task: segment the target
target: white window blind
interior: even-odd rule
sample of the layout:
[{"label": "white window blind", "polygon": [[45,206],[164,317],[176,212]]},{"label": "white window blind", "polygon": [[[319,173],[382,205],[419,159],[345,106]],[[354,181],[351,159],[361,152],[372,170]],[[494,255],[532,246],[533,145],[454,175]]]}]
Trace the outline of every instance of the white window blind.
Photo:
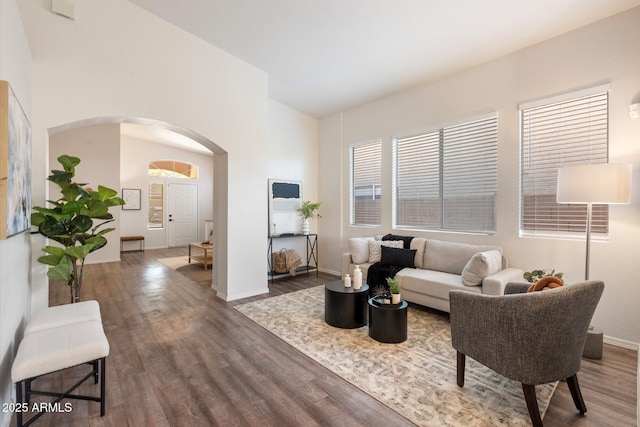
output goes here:
[{"label": "white window blind", "polygon": [[[565,165],[603,163],[608,162],[608,91],[521,110],[521,233],[525,235],[559,235],[575,232],[585,233],[586,229],[586,205],[560,204],[556,203],[557,177],[558,168]],[[608,233],[608,205],[593,205],[592,233]]]},{"label": "white window blind", "polygon": [[497,116],[444,128],[420,135],[404,138],[396,139],[396,225],[400,227],[486,233],[495,232],[495,209],[497,189]]},{"label": "white window blind", "polygon": [[350,223],[353,225],[380,225],[381,221],[381,141],[377,142],[351,146],[350,212]]},{"label": "white window blind", "polygon": [[420,229],[438,229],[440,225],[440,131],[435,131],[424,134],[396,140],[396,225],[404,227]]}]

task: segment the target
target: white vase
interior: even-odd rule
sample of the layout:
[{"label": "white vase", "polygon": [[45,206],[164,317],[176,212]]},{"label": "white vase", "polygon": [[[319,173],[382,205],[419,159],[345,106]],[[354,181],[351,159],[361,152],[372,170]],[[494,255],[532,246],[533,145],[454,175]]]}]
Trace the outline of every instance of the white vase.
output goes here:
[{"label": "white vase", "polygon": [[305,235],[309,235],[310,233],[310,222],[308,218],[306,218],[302,220],[302,233]]},{"label": "white vase", "polygon": [[401,294],[392,294],[392,304],[399,304],[401,300]]},{"label": "white vase", "polygon": [[361,288],[362,284],[362,272],[357,264],[354,270],[354,289],[358,290]]}]

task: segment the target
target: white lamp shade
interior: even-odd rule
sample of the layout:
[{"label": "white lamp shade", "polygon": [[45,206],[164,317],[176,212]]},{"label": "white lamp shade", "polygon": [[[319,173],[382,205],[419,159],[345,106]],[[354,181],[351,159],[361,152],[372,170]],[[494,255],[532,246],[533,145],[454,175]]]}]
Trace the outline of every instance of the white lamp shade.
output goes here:
[{"label": "white lamp shade", "polygon": [[576,165],[559,168],[557,184],[557,203],[591,203],[614,204],[630,204],[632,165],[624,164],[612,164],[604,163],[602,164]]}]

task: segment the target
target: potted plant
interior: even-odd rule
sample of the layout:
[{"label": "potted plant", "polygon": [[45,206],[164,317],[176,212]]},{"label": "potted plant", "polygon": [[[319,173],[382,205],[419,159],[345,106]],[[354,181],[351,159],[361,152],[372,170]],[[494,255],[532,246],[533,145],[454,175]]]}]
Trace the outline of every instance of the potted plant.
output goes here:
[{"label": "potted plant", "polygon": [[309,223],[310,219],[321,218],[319,214],[319,209],[321,205],[321,202],[313,203],[309,201],[304,201],[298,210],[299,215],[302,219],[302,230],[303,234],[308,235],[310,231],[310,225]]},{"label": "potted plant", "polygon": [[[48,254],[41,257],[37,261],[50,266],[47,275],[50,279],[66,281],[70,289],[71,303],[79,301],[85,260],[88,254],[105,246],[108,242],[104,236],[115,228],[98,229],[114,220],[108,209],[114,206],[123,205],[124,201],[115,190],[99,185],[97,191],[84,187],[87,185],[76,183],[71,180],[75,175],[75,168],[80,162],[80,158],[63,155],[57,158],[64,170],[52,170],[48,180],[59,186],[62,197],[55,201],[47,201],[53,206],[49,208],[34,206],[31,218],[32,225],[38,227],[37,233],[57,242],[62,246],[47,246],[42,250]],[[95,227],[94,220],[101,220]]]},{"label": "potted plant", "polygon": [[399,304],[401,299],[401,286],[399,282],[395,279],[393,278],[386,278],[387,284],[389,285],[389,289],[391,294],[391,300],[392,304]]},{"label": "potted plant", "polygon": [[525,272],[522,277],[529,282],[534,283],[544,277],[551,276],[555,277],[561,280],[564,274],[560,272],[556,274],[555,269],[550,271],[546,270],[538,270],[533,270],[530,272]]}]

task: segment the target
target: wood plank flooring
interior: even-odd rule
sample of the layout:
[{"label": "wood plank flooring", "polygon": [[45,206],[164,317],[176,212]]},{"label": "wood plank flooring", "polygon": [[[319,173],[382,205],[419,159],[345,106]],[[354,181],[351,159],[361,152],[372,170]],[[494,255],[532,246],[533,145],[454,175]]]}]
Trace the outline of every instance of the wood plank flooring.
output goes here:
[{"label": "wood plank flooring", "polygon": [[[220,300],[206,283],[192,281],[156,261],[160,258],[185,255],[187,248],[122,253],[122,262],[87,266],[82,299],[97,299],[101,305],[104,327],[112,348],[107,363],[107,409],[105,417],[99,417],[99,404],[72,400],[72,413],[51,413],[37,421],[39,426],[376,426],[409,426],[413,424],[299,352],[234,310],[234,305],[319,285],[334,277],[320,273],[319,279],[313,274],[278,280],[270,288],[270,294],[228,303]],[[579,378],[588,411],[586,416],[578,416],[565,383],[560,383],[544,420],[546,426],[636,426],[636,352],[605,345],[603,360],[597,361],[584,359]],[[87,367],[77,367],[36,380],[38,387],[62,389],[81,377]],[[50,305],[68,303],[68,291],[63,283],[51,283]],[[94,384],[85,384],[77,393],[94,395],[99,390]]]}]

